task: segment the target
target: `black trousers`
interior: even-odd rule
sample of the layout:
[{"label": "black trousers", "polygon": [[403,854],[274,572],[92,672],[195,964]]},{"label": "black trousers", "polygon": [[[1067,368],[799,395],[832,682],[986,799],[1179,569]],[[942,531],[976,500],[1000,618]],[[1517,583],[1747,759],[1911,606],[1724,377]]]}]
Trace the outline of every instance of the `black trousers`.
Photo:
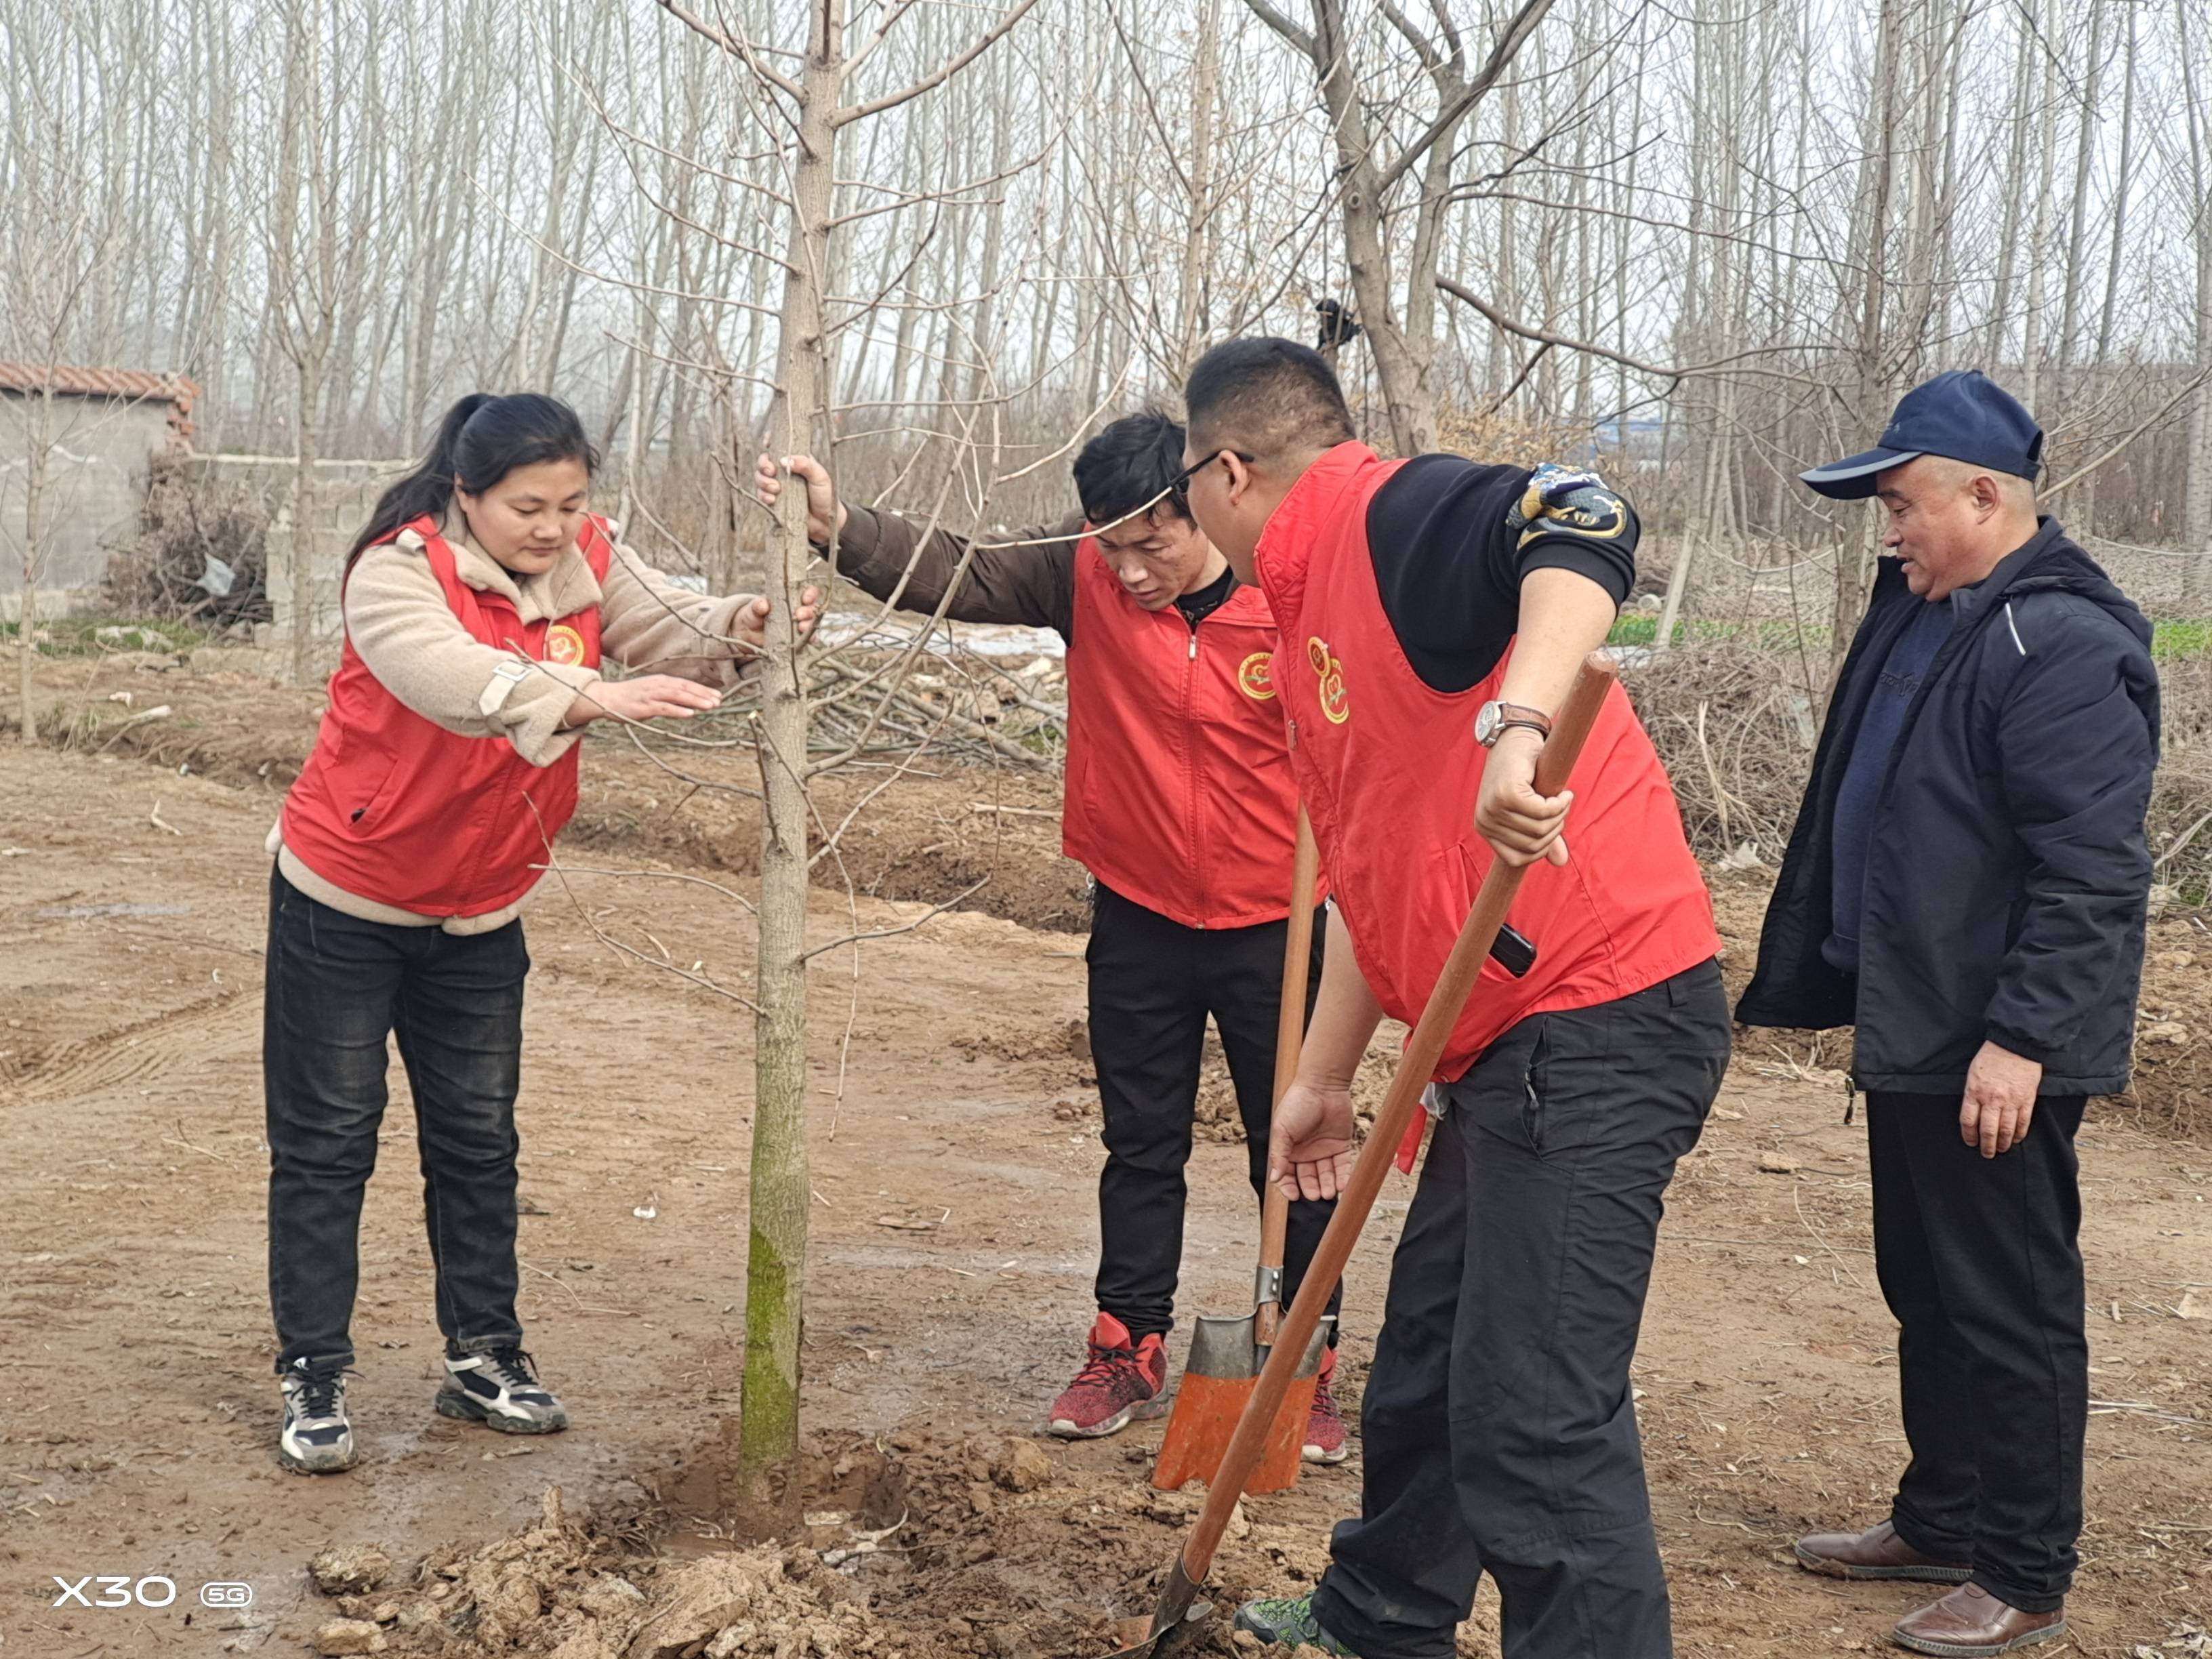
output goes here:
[{"label": "black trousers", "polygon": [[268,1267],[280,1371],[296,1359],[351,1362],[350,1321],[357,1289],[359,1219],[386,1103],[386,1038],[395,1032],[414,1095],[438,1325],[453,1348],[479,1349],[519,1342],[515,1100],[519,1087],[523,984],[530,965],[520,921],[476,936],[357,920],[307,896],[272,873],[264,1018],[266,1134],[270,1149]]},{"label": "black trousers", "polygon": [[1960,1136],[1960,1097],[1875,1092],[1867,1100],[1876,1268],[1885,1297],[1899,1326],[1899,1389],[1911,1460],[1898,1486],[1892,1517],[1900,1538],[1923,1553],[1973,1564],[1973,1583],[2021,1611],[2047,1612],[2061,1606],[2078,1561],[2088,1379],[2075,1136],[2087,1103],[2081,1097],[2039,1099],[2026,1139],[1991,1160]]},{"label": "black trousers", "polygon": [[1644,991],[1596,1007],[1529,1016],[1503,1036],[1457,1083],[1449,1085],[1394,1261],[1385,1316],[1364,1395],[1362,1516],[1338,1525],[1313,1609],[1322,1626],[1364,1659],[1449,1659],[1484,1571],[1499,1586],[1504,1659],[1662,1659],[1673,1650],[1667,1589],[1652,1526],[1629,1377],[1668,1182],[1679,1159],[1695,1146],[1725,1067],[1731,1026],[1717,965],[1708,963]]},{"label": "black trousers", "polygon": [[[1095,1288],[1097,1307],[1124,1322],[1135,1340],[1171,1329],[1187,1194],[1184,1170],[1190,1154],[1206,1021],[1212,1017],[1229,1067],[1245,1130],[1249,1176],[1255,1195],[1263,1190],[1274,1079],[1274,1057],[1287,921],[1212,931],[1184,927],[1099,884],[1087,953],[1089,1035],[1101,1094],[1107,1159],[1099,1183],[1102,1250]],[[1333,1212],[1334,1203],[1297,1200],[1291,1205],[1285,1251],[1285,1306]],[[1316,915],[1308,1003],[1318,990],[1324,927]],[[1328,1310],[1339,1310],[1340,1284]]]}]

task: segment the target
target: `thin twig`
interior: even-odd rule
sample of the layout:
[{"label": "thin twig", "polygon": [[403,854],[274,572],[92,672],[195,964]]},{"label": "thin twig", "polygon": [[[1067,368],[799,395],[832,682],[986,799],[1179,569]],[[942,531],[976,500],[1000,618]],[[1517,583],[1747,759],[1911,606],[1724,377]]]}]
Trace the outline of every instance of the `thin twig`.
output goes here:
[{"label": "thin twig", "polygon": [[799,959],[803,962],[825,952],[865,941],[890,938],[915,931],[935,917],[956,907],[989,883],[992,877],[986,875],[952,897],[933,906],[921,915],[897,927],[857,933],[832,941],[804,952]]}]

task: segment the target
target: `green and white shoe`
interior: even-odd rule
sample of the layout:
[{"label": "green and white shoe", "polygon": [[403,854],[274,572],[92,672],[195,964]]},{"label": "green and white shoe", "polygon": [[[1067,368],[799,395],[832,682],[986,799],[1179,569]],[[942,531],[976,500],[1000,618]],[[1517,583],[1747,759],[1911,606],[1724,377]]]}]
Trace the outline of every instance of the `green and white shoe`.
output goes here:
[{"label": "green and white shoe", "polygon": [[1266,1643],[1291,1646],[1310,1645],[1340,1659],[1357,1659],[1352,1651],[1320,1626],[1312,1611],[1312,1598],[1310,1595],[1292,1599],[1262,1598],[1244,1603],[1235,1614],[1234,1628],[1254,1634]]}]

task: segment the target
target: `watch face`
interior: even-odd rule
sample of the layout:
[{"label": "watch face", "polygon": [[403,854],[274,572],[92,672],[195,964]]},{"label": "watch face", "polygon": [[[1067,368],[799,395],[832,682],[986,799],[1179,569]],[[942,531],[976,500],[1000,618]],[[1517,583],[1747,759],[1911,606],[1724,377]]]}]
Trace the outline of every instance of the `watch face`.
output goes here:
[{"label": "watch face", "polygon": [[1484,703],[1479,709],[1474,726],[1474,733],[1477,742],[1486,747],[1493,744],[1498,734],[1502,709],[1498,702],[1493,701]]}]

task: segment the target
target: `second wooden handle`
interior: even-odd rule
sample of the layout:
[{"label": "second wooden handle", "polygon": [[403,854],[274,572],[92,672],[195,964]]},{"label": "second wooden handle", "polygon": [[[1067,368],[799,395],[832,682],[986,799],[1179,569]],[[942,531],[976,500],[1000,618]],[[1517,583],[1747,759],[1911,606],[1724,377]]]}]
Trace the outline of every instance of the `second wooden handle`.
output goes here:
[{"label": "second wooden handle", "polygon": [[[1291,905],[1287,923],[1271,1106],[1279,1104],[1295,1078],[1300,1056],[1306,1012],[1319,856],[1308,815],[1302,805],[1297,814]],[[1285,1255],[1289,1200],[1274,1181],[1267,1180],[1264,1187],[1259,1286],[1255,1293],[1255,1343],[1262,1347],[1273,1346],[1279,1318],[1279,1290]]]}]

